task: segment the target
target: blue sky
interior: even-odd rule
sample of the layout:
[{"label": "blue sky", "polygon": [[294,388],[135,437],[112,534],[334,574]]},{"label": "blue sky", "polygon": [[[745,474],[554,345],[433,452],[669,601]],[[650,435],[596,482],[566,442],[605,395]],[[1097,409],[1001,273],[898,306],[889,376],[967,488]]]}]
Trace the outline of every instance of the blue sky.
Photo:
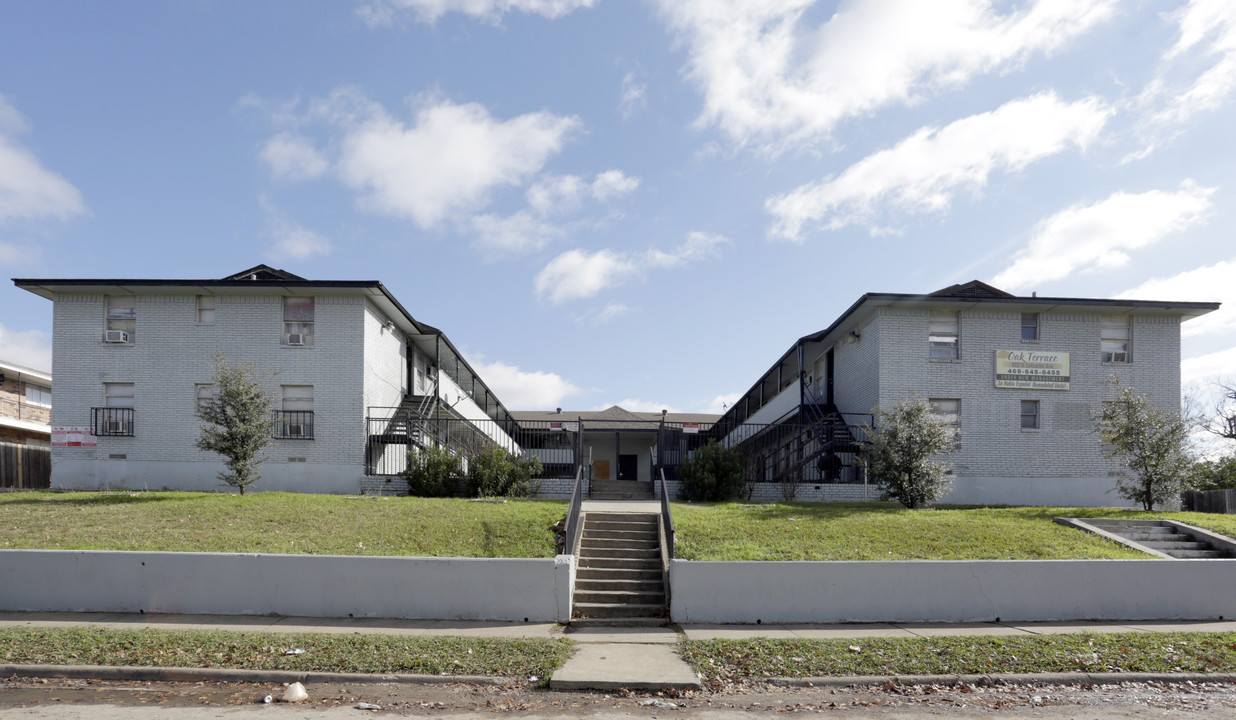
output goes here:
[{"label": "blue sky", "polygon": [[[314,279],[380,279],[418,319],[444,329],[510,408],[715,410],[744,390],[798,337],[823,328],[864,292],[928,292],[975,277],[1017,294],[1221,301],[1224,309],[1184,326],[1185,380],[1230,373],[1236,361],[1236,203],[1236,4],[1226,0],[857,1],[369,0],[350,2],[48,2],[0,7],[0,271],[7,277],[216,278],[262,262]],[[51,304],[7,283],[0,288],[0,357],[49,369]]]}]

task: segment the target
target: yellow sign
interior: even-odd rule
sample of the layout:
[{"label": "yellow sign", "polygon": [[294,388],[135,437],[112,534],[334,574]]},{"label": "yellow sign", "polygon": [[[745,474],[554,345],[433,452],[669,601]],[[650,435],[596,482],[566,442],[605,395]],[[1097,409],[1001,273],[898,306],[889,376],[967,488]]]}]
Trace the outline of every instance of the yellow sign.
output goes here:
[{"label": "yellow sign", "polygon": [[1056,390],[1068,390],[1070,386],[1070,354],[1066,352],[1059,352],[1035,350],[996,350],[995,387],[1001,388]]}]

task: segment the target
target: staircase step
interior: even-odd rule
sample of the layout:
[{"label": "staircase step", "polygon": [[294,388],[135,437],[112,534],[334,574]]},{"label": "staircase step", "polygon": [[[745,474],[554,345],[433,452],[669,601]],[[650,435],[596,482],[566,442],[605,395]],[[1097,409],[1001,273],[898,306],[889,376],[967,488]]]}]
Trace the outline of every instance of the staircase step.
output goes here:
[{"label": "staircase step", "polygon": [[659,546],[645,549],[627,548],[599,547],[587,545],[582,545],[580,549],[580,556],[588,558],[610,558],[639,559],[660,558],[660,551]]},{"label": "staircase step", "polygon": [[577,583],[581,581],[640,580],[650,580],[661,581],[663,577],[663,571],[658,562],[655,567],[634,568],[614,567],[602,567],[581,565],[577,570]]},{"label": "staircase step", "polygon": [[575,588],[577,592],[581,591],[596,592],[625,592],[644,593],[653,592],[664,595],[664,587],[662,578],[624,579],[593,579],[577,577]]},{"label": "staircase step", "polygon": [[577,588],[574,595],[576,606],[583,604],[611,604],[634,605],[665,605],[665,595],[662,589],[646,592],[609,591],[601,590],[582,590]]},{"label": "staircase step", "polygon": [[1229,553],[1221,550],[1207,549],[1201,549],[1199,550],[1171,550],[1165,552],[1175,558],[1182,559],[1214,559],[1227,558],[1231,557]]},{"label": "staircase step", "polygon": [[644,617],[664,617],[666,610],[664,604],[617,604],[595,603],[576,603],[574,607],[575,614],[583,618],[621,618]]}]

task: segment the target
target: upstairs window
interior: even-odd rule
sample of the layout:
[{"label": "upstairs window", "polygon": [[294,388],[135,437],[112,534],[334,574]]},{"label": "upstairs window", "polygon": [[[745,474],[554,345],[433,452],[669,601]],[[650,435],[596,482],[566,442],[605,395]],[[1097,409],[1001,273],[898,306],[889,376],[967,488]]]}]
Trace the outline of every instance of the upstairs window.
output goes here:
[{"label": "upstairs window", "polygon": [[133,342],[135,338],[136,320],[136,305],[134,296],[123,296],[107,295],[105,299],[105,319],[104,342],[121,344]]},{"label": "upstairs window", "polygon": [[959,312],[951,311],[931,310],[929,320],[929,347],[931,359],[959,359]]},{"label": "upstairs window", "polygon": [[1021,313],[1021,340],[1025,342],[1039,341],[1039,313]]},{"label": "upstairs window", "polygon": [[214,324],[215,320],[216,297],[209,295],[199,295],[196,299],[196,320],[198,324]]},{"label": "upstairs window", "polygon": [[285,297],[283,301],[284,343],[289,346],[311,346],[314,333],[314,297]]},{"label": "upstairs window", "polygon": [[46,387],[29,383],[25,383],[25,400],[27,404],[36,405],[46,407],[52,407],[52,391],[50,387]]},{"label": "upstairs window", "polygon": [[1101,321],[1101,362],[1106,363],[1127,363],[1131,361],[1130,344],[1130,324],[1128,316],[1104,316]]}]

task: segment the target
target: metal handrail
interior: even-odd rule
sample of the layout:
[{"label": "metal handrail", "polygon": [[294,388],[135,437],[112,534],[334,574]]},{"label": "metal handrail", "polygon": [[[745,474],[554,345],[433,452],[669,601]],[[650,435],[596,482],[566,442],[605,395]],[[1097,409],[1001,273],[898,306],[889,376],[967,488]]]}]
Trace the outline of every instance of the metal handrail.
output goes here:
[{"label": "metal handrail", "polygon": [[664,469],[660,469],[660,478],[661,523],[664,534],[663,554],[666,564],[675,557],[675,531],[669,501]]},{"label": "metal handrail", "polygon": [[583,469],[582,465],[577,471],[566,521],[564,549],[564,554],[577,555],[582,532],[581,517],[583,494]]}]

